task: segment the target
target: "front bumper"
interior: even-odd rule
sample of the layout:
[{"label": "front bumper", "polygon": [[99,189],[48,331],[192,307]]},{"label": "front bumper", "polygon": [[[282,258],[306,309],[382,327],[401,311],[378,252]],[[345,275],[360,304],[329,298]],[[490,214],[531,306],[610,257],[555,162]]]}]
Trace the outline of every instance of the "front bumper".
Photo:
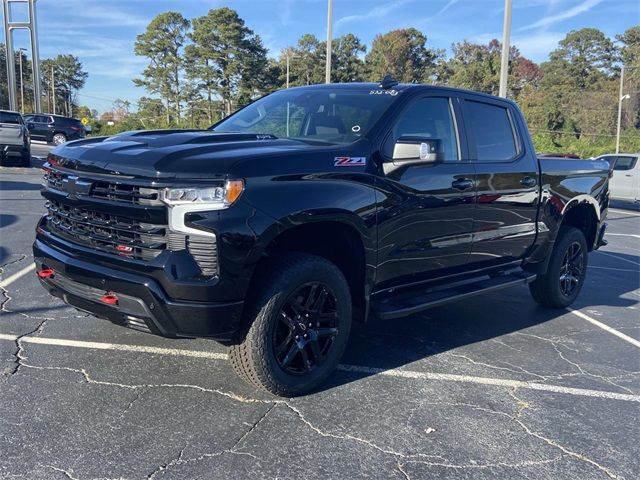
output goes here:
[{"label": "front bumper", "polygon": [[[174,337],[208,337],[223,342],[230,341],[239,325],[242,313],[243,301],[224,302],[211,302],[176,300],[169,297],[158,281],[151,276],[130,273],[112,268],[99,263],[89,262],[54,247],[37,238],[33,246],[34,257],[38,272],[46,268],[53,269],[54,275],[48,278],[39,278],[43,286],[50,293],[77,308],[119,324],[149,331],[163,336]],[[117,305],[109,305],[101,301],[101,297],[109,292],[115,294],[119,300]]]}]

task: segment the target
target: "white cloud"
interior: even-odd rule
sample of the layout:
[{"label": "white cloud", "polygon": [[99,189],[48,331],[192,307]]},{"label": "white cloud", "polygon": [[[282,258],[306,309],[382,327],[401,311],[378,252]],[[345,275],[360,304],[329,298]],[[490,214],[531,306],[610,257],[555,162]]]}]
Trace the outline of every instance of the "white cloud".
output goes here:
[{"label": "white cloud", "polygon": [[112,4],[106,5],[84,2],[80,4],[77,0],[55,0],[56,8],[65,13],[63,17],[67,26],[71,24],[83,25],[83,27],[90,26],[105,27],[109,26],[120,27],[133,27],[141,29],[145,28],[151,20],[151,17],[142,16]]},{"label": "white cloud", "polygon": [[602,2],[604,0],[586,0],[581,3],[560,13],[549,15],[527,26],[519,28],[518,31],[523,31],[532,30],[538,28],[545,28],[562,21],[572,18],[588,11]]},{"label": "white cloud", "polygon": [[[346,16],[339,19],[334,26],[335,30],[339,30],[341,26],[349,23],[366,21],[376,18],[380,18],[392,13],[396,9],[414,0],[397,0],[382,5],[378,7],[369,7],[369,9],[366,13]],[[368,1],[366,5],[370,5]]]},{"label": "white cloud", "polygon": [[448,10],[449,8],[458,3],[459,3],[460,0],[449,0],[449,2],[442,7],[436,14],[436,16],[441,14]]},{"label": "white cloud", "polygon": [[536,62],[541,62],[547,60],[550,52],[556,49],[559,41],[565,37],[565,33],[553,32],[543,32],[528,36],[513,36],[511,43],[519,49],[522,55]]}]

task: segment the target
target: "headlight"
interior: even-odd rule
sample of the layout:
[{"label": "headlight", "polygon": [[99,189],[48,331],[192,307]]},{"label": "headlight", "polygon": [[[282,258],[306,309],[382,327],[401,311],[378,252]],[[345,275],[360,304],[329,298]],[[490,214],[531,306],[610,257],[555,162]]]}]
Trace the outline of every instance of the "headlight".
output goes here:
[{"label": "headlight", "polygon": [[162,201],[171,206],[182,205],[190,205],[199,206],[210,205],[215,206],[214,209],[227,207],[234,203],[240,196],[244,189],[244,180],[226,180],[223,186],[211,187],[196,187],[174,188],[167,188],[162,191],[161,197]]}]

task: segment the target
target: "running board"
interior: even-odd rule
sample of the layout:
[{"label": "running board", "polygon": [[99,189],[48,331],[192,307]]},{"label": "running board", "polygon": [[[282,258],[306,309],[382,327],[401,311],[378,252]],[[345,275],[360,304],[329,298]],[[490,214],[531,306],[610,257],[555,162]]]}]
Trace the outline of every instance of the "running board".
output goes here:
[{"label": "running board", "polygon": [[439,287],[424,291],[415,290],[399,293],[395,295],[372,301],[371,309],[373,314],[382,319],[393,319],[411,315],[427,309],[462,300],[481,294],[492,292],[520,285],[525,285],[531,282],[536,278],[535,274],[520,270],[494,277],[485,277],[481,280]]}]

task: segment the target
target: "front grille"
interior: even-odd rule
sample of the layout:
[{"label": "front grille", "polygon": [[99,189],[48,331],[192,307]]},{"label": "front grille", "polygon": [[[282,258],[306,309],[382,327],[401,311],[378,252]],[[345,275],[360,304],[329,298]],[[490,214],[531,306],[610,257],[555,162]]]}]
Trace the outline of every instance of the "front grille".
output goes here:
[{"label": "front grille", "polygon": [[76,207],[49,200],[46,204],[48,210],[47,219],[50,226],[55,234],[79,244],[89,246],[104,251],[137,259],[148,260],[155,258],[166,248],[167,240],[167,227],[144,223],[122,216],[93,211],[88,209]]},{"label": "front grille", "polygon": [[[99,181],[92,181],[92,188],[87,196],[122,203],[141,205],[162,205],[158,195],[158,190],[139,186],[98,180]],[[50,188],[61,191],[65,191],[65,187],[64,182],[67,175],[61,172],[53,171],[49,171],[44,175],[45,185]]]},{"label": "front grille", "polygon": [[[215,237],[172,232],[166,224],[145,223],[127,216],[127,211],[135,209],[139,211],[142,206],[148,207],[157,212],[159,206],[166,208],[160,199],[158,189],[103,180],[104,176],[97,178],[80,177],[54,170],[48,170],[44,177],[45,185],[54,195],[44,195],[51,199],[46,202],[48,227],[53,234],[71,242],[120,256],[140,260],[152,260],[166,250],[173,251],[187,251],[198,265],[202,276],[211,277],[218,274],[217,246]],[[82,207],[59,197],[59,193],[71,198],[99,200],[99,211],[92,209],[90,202],[82,202]],[[109,213],[105,213],[105,206],[113,203],[113,209],[108,208]]]}]

